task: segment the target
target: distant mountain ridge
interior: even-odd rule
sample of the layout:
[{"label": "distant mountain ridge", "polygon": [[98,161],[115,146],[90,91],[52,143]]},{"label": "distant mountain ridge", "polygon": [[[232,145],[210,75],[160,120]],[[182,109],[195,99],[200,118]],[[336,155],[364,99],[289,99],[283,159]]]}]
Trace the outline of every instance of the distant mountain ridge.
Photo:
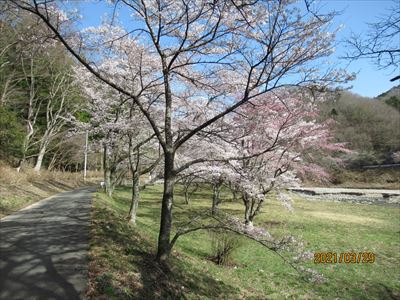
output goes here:
[{"label": "distant mountain ridge", "polygon": [[387,91],[381,94],[374,98],[383,101],[387,104],[395,108],[399,111],[400,111],[400,85],[396,85],[398,86],[393,87]]},{"label": "distant mountain ridge", "polygon": [[375,97],[375,98],[384,99],[390,98],[391,96],[395,96],[400,97],[400,84],[398,85],[393,87],[387,91],[382,93]]}]

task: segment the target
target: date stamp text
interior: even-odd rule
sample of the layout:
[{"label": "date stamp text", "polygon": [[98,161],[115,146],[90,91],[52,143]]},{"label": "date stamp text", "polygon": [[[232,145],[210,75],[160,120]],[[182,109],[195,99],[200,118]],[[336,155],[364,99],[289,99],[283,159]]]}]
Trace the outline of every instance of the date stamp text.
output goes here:
[{"label": "date stamp text", "polygon": [[374,263],[376,258],[375,253],[371,252],[343,252],[339,253],[335,252],[314,252],[314,264],[331,264],[342,263],[351,264],[370,263]]}]

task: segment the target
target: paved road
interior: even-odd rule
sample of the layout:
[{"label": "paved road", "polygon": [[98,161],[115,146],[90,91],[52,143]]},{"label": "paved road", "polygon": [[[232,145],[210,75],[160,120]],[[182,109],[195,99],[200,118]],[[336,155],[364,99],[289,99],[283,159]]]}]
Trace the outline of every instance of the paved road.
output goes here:
[{"label": "paved road", "polygon": [[83,188],[74,191],[62,193],[40,202],[13,215],[1,219],[0,224],[0,299],[8,300],[17,299],[65,299],[72,300],[81,298],[85,291],[87,283],[87,264],[91,195],[95,188]]}]

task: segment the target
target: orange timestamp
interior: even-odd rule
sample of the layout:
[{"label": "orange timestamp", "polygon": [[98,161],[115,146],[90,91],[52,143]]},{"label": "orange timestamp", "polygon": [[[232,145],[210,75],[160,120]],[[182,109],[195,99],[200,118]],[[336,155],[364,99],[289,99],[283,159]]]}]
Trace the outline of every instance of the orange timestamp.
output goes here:
[{"label": "orange timestamp", "polygon": [[376,259],[375,253],[371,252],[344,252],[340,253],[332,252],[314,252],[314,264],[324,264],[343,263],[350,264],[350,263],[354,264],[367,263],[374,263]]}]

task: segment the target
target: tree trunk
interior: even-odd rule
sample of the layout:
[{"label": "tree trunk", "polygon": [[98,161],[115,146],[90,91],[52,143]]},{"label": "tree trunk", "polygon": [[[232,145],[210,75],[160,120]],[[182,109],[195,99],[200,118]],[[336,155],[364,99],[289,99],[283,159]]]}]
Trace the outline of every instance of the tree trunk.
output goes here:
[{"label": "tree trunk", "polygon": [[231,190],[233,198],[232,200],[233,202],[237,202],[237,198],[238,200],[237,195],[237,194],[236,190],[232,189]]},{"label": "tree trunk", "polygon": [[113,191],[114,190],[112,180],[112,173],[110,169],[108,168],[106,168],[105,171],[105,186],[106,192],[109,197],[112,197]]},{"label": "tree trunk", "polygon": [[129,214],[129,222],[136,224],[136,218],[137,210],[139,202],[140,197],[139,190],[139,176],[138,172],[135,172],[135,174],[133,174],[132,185],[132,196],[130,209]]},{"label": "tree trunk", "polygon": [[21,172],[20,171],[24,164],[26,160],[26,157],[29,146],[31,136],[33,135],[33,126],[32,126],[30,121],[28,121],[26,126],[27,132],[24,138],[24,140],[22,148],[22,156],[18,163],[17,169],[16,167],[17,172]]},{"label": "tree trunk", "polygon": [[0,107],[2,107],[4,105],[7,93],[8,93],[9,86],[11,81],[11,79],[14,75],[15,71],[13,71],[13,72],[7,79],[4,85],[2,94],[0,96]]},{"label": "tree trunk", "polygon": [[220,186],[218,185],[214,185],[213,188],[213,192],[212,207],[212,211],[211,209],[212,215],[215,215],[217,213],[219,202],[220,204]]},{"label": "tree trunk", "polygon": [[252,227],[252,221],[251,210],[251,206],[249,197],[245,194],[243,192],[242,197],[242,199],[245,206],[245,212],[244,216],[245,220],[245,225],[248,226]]},{"label": "tree trunk", "polygon": [[189,184],[185,184],[184,187],[184,194],[185,204],[188,205],[189,205],[190,201],[189,203],[189,186],[190,186]]},{"label": "tree trunk", "polygon": [[252,229],[254,226],[253,225],[253,221],[249,219],[250,220],[246,220],[245,223],[245,224],[248,229]]},{"label": "tree trunk", "polygon": [[56,162],[56,160],[58,152],[57,150],[53,155],[51,160],[48,166],[47,170],[50,171],[53,169],[54,169]]},{"label": "tree trunk", "polygon": [[165,263],[168,259],[171,249],[170,239],[172,223],[172,211],[174,192],[175,175],[174,168],[174,158],[175,154],[173,152],[169,152],[164,154],[165,163],[164,172],[164,189],[162,201],[160,228],[158,242],[157,261],[161,263]]},{"label": "tree trunk", "polygon": [[34,169],[35,172],[39,173],[42,165],[43,160],[46,150],[46,145],[42,145],[40,148],[40,149],[36,162]]},{"label": "tree trunk", "polygon": [[165,95],[165,105],[164,124],[165,144],[163,148],[164,152],[164,187],[161,212],[159,237],[158,238],[158,247],[156,259],[159,263],[163,264],[167,262],[172,246],[170,240],[172,221],[172,213],[174,196],[175,172],[175,163],[174,165],[175,153],[172,126],[172,95],[169,83],[169,71],[164,53],[161,53],[161,61],[163,70],[163,74]]},{"label": "tree trunk", "polygon": [[249,210],[247,206],[246,205],[245,214],[245,223],[246,227],[252,228],[253,226],[253,217],[250,212],[250,208]]},{"label": "tree trunk", "polygon": [[104,143],[103,148],[103,158],[102,165],[103,175],[103,179],[104,185],[103,185],[105,194],[107,191],[107,184],[106,186],[107,176],[106,172],[107,168],[107,147]]},{"label": "tree trunk", "polygon": [[20,169],[21,171],[23,165],[25,161],[25,157],[23,156],[18,162],[18,164],[16,168],[16,171],[19,172],[20,172]]}]

